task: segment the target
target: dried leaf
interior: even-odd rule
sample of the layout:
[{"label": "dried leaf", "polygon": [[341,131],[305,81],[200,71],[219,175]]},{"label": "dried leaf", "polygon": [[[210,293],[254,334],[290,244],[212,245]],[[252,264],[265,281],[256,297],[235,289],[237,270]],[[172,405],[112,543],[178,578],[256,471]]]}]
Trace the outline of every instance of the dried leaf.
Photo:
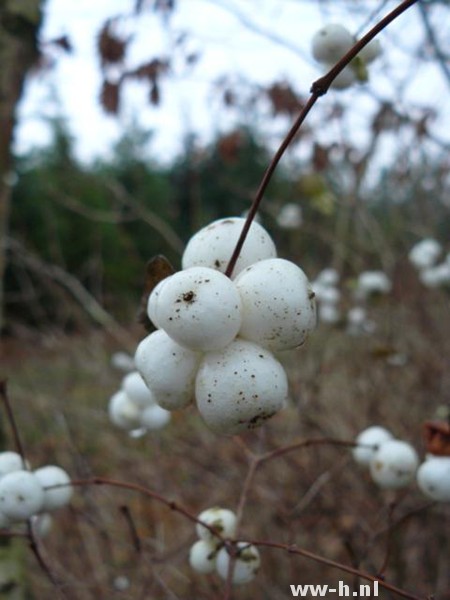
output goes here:
[{"label": "dried leaf", "polygon": [[428,453],[438,456],[450,456],[450,422],[446,421],[426,421],[423,427],[426,449]]},{"label": "dried leaf", "polygon": [[101,90],[100,95],[100,102],[106,113],[110,114],[117,115],[119,110],[120,104],[120,84],[112,83],[104,79]]},{"label": "dried leaf", "polygon": [[162,255],[157,255],[147,262],[145,271],[144,288],[138,312],[138,322],[143,325],[148,332],[152,332],[155,328],[148,316],[147,311],[147,307],[148,299],[153,289],[157,286],[159,282],[173,274],[175,271],[169,260]]},{"label": "dried leaf", "polygon": [[109,64],[115,64],[121,62],[124,58],[128,43],[129,43],[129,39],[125,40],[120,38],[112,32],[112,20],[107,20],[99,34],[98,43],[98,51],[100,55],[102,66]]}]

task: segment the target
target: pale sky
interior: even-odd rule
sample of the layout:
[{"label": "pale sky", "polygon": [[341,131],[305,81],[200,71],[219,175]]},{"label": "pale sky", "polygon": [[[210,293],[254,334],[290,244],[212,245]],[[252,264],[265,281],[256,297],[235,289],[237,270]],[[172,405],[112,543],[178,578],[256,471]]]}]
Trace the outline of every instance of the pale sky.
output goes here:
[{"label": "pale sky", "polygon": [[[308,0],[179,0],[177,11],[165,28],[153,13],[125,19],[120,28],[135,35],[126,64],[137,66],[140,62],[166,53],[180,32],[189,32],[189,49],[201,53],[200,62],[188,69],[175,59],[172,76],[163,82],[161,107],[153,108],[146,101],[146,87],[138,84],[128,84],[120,117],[107,117],[99,106],[100,74],[95,50],[96,37],[106,17],[128,13],[134,0],[48,0],[42,38],[46,40],[68,34],[74,47],[74,54],[55,53],[55,67],[30,79],[19,113],[20,124],[16,138],[16,151],[20,153],[49,140],[49,129],[44,118],[61,112],[67,117],[70,130],[75,135],[77,155],[84,160],[107,155],[111,146],[133,119],[156,132],[151,146],[152,154],[165,161],[182,147],[183,136],[192,131],[205,141],[216,131],[226,130],[232,125],[233,117],[222,110],[218,94],[213,91],[212,82],[223,73],[237,80],[242,77],[263,85],[286,77],[299,92],[306,94],[312,81],[322,73],[310,56],[310,40],[315,31],[326,22],[340,22],[345,15],[345,25],[354,33],[366,22],[356,7],[350,16],[342,8],[349,3],[333,0],[327,4]],[[394,82],[401,82],[415,102],[428,101],[441,110],[449,91],[437,69],[428,63],[418,69],[407,53],[418,41],[418,35],[409,35],[418,31],[416,14],[411,11],[381,37],[385,55],[374,65],[370,86],[384,97],[392,97]],[[362,135],[367,116],[374,104],[366,90],[353,90],[342,93],[342,100],[358,102],[359,111],[354,114],[352,127]],[[299,49],[297,54],[244,26],[238,17],[223,8],[223,4],[231,5],[251,23],[282,38]],[[271,124],[270,132],[282,136],[288,125],[288,121]],[[254,114],[254,121],[266,129],[270,113]],[[376,7],[381,3],[369,1],[365,5]]]}]

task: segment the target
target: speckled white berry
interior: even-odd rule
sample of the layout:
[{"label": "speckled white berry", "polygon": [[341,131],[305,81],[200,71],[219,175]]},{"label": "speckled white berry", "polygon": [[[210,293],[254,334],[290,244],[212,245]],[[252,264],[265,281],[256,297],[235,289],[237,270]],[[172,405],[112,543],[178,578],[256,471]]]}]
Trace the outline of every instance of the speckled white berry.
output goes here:
[{"label": "speckled white berry", "polygon": [[275,351],[293,349],[303,344],[309,332],[316,325],[316,317],[314,295],[306,275],[296,264],[283,259],[275,258],[258,262],[242,271],[234,281],[242,300],[242,321],[239,336]]},{"label": "speckled white berry", "polygon": [[287,398],[288,386],[287,377],[283,367],[267,349],[246,340],[237,339],[223,350],[206,354],[200,364],[196,380],[196,399],[198,409],[207,426],[217,433],[232,435],[257,428],[274,415],[283,407]]},{"label": "speckled white berry", "polygon": [[204,267],[192,267],[176,273],[165,280],[165,284],[159,293],[155,308],[158,324],[169,336],[179,344],[193,351],[205,351],[223,348],[236,336],[241,324],[241,302],[238,291],[231,280],[222,273],[213,269]]},{"label": "speckled white berry", "polygon": [[[195,266],[203,266],[216,269],[224,273],[227,267],[245,222],[245,218],[237,217],[230,217],[215,221],[198,231],[189,241],[183,254],[182,261],[183,269]],[[245,241],[232,274],[232,278],[249,265],[261,260],[277,256],[275,245],[267,231],[259,224],[253,221],[251,225]]]},{"label": "speckled white berry", "polygon": [[5,451],[0,453],[0,478],[8,473],[16,471],[23,470],[25,466],[22,457],[17,452],[9,451]]}]

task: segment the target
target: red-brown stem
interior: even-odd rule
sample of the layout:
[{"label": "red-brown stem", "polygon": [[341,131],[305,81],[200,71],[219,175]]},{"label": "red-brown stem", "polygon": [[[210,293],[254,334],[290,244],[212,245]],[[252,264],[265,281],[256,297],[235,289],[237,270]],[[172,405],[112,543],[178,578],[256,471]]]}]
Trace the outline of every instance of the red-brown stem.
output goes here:
[{"label": "red-brown stem", "polygon": [[182,515],[195,524],[200,524],[206,528],[224,544],[226,540],[212,527],[203,521],[199,519],[192,513],[176,502],[169,499],[141,485],[137,484],[129,483],[107,478],[99,477],[94,477],[90,479],[78,480],[72,480],[70,484],[63,484],[50,486],[46,489],[51,489],[61,487],[68,485],[79,487],[88,486],[100,486],[102,485],[119,488],[140,493],[145,496],[150,498],[164,505],[170,509]]},{"label": "red-brown stem", "polygon": [[249,211],[238,241],[226,269],[225,274],[229,277],[231,276],[253,220],[257,212],[266,189],[281,158],[300,128],[309,113],[319,98],[327,93],[334,80],[365,46],[393,21],[419,0],[405,0],[381,20],[350,49],[348,53],[344,55],[328,73],[314,82],[311,87],[311,95],[273,157],[264,174]]},{"label": "red-brown stem", "polygon": [[18,453],[21,457],[24,469],[28,469],[27,468],[24,449],[16,422],[7,390],[7,384],[5,380],[1,380],[0,383],[0,395],[2,399],[5,409],[8,421],[10,425],[14,441],[15,446]]},{"label": "red-brown stem", "polygon": [[244,540],[250,544],[261,547],[270,547],[283,550],[291,554],[296,554],[317,562],[372,582],[378,582],[379,586],[389,591],[409,600],[424,600],[424,599],[386,582],[368,573],[364,572],[352,567],[321,556],[304,549],[298,548],[297,546],[271,542],[255,540],[252,541]]}]

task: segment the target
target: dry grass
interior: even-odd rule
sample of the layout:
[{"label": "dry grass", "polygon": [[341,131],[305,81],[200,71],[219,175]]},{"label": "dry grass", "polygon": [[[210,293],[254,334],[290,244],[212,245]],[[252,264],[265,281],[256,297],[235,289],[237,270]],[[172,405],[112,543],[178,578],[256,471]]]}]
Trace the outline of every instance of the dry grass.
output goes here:
[{"label": "dry grass", "polygon": [[[110,426],[105,409],[109,395],[119,386],[120,377],[108,364],[113,347],[106,337],[95,333],[83,338],[43,337],[7,346],[5,364],[16,417],[32,464],[56,463],[67,469],[75,479],[96,475],[142,484],[184,505],[195,514],[212,505],[237,506],[248,467],[246,455],[237,439],[219,438],[206,430],[193,409],[178,413],[165,431],[134,440]],[[242,437],[246,445],[258,454],[302,439],[322,437],[350,440],[370,423],[388,426],[396,436],[411,442],[423,456],[421,429],[423,421],[433,417],[448,403],[450,339],[447,295],[421,291],[410,296],[395,297],[372,308],[378,327],[375,336],[351,338],[342,330],[319,327],[304,348],[286,359],[291,381],[291,405],[259,431]],[[450,576],[449,505],[436,505],[420,511],[428,502],[414,486],[399,494],[381,492],[352,461],[349,450],[329,445],[301,449],[260,466],[251,487],[244,513],[242,535],[247,538],[293,544],[373,574],[377,573],[390,549],[385,579],[422,597],[435,592],[437,600],[450,599]],[[43,543],[46,558],[62,583],[66,597],[72,599],[222,599],[224,585],[217,577],[193,574],[187,563],[188,549],[195,538],[192,524],[176,512],[136,494],[112,488],[78,489],[70,508],[57,512],[53,530]],[[233,591],[233,600],[279,600],[290,597],[289,583],[354,583],[348,575],[283,551],[265,548],[262,552],[263,568],[254,582]],[[50,598],[57,595],[30,553],[27,559],[31,591],[35,598]],[[143,548],[137,553],[122,507],[128,508]],[[126,576],[131,586],[121,592],[113,585],[118,576]],[[392,364],[399,355],[406,359],[402,366]],[[382,591],[379,597],[395,597]]]}]

